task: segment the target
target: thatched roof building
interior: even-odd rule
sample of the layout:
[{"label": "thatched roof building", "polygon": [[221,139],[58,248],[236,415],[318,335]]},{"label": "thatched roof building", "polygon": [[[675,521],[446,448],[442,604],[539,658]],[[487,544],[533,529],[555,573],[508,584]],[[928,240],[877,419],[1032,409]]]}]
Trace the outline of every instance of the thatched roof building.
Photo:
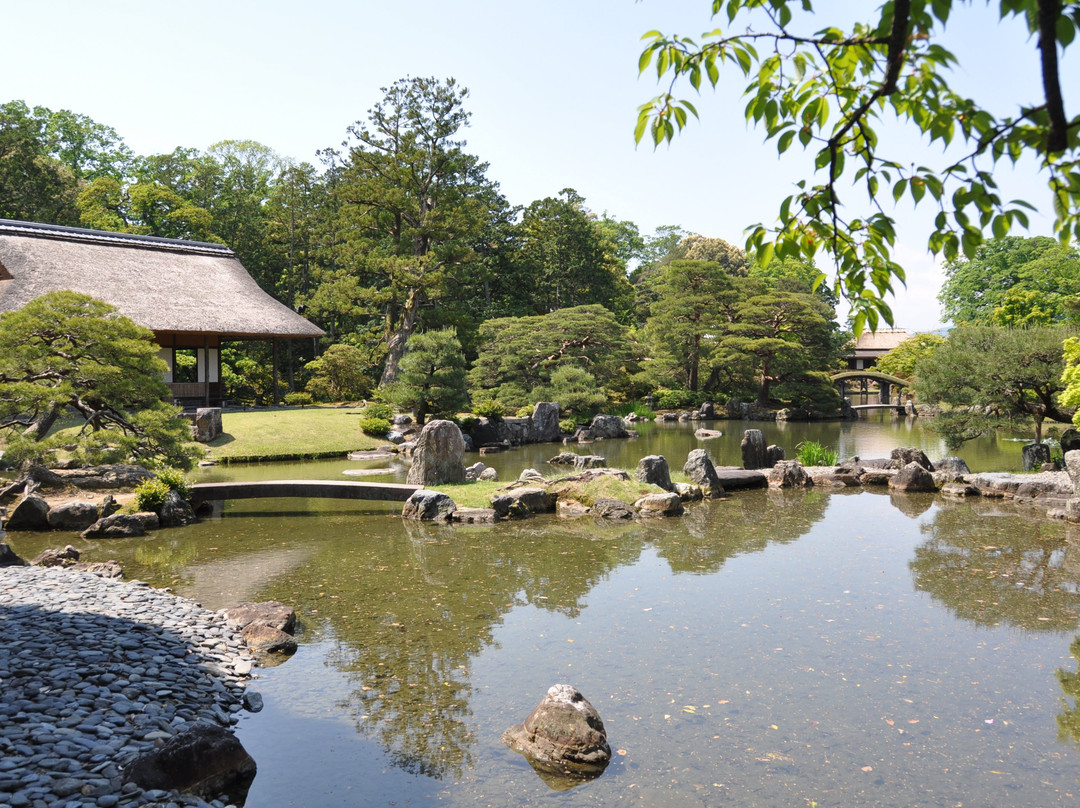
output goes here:
[{"label": "thatched roof building", "polygon": [[[263,291],[229,249],[221,245],[90,230],[0,219],[0,312],[18,309],[34,298],[58,289],[86,293],[115,306],[121,314],[152,330],[170,370],[168,379],[178,399],[220,399],[220,346],[222,342],[322,336],[322,330]],[[180,363],[187,375],[178,381],[177,350],[194,352],[197,364]]]},{"label": "thatched roof building", "polygon": [[849,370],[859,370],[868,369],[874,366],[880,357],[914,335],[901,328],[883,328],[876,331],[864,331],[853,345],[849,347],[849,352],[846,356]]}]

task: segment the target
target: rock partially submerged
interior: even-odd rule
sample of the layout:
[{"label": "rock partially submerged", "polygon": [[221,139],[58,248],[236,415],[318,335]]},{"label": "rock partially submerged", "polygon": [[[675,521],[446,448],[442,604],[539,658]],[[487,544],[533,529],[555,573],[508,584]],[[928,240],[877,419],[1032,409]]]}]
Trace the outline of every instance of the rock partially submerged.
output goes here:
[{"label": "rock partially submerged", "polygon": [[461,432],[456,424],[447,420],[433,420],[423,427],[412,454],[413,462],[407,476],[407,483],[415,485],[430,486],[448,483],[456,483],[465,481],[464,452],[464,444]]},{"label": "rock partially submerged", "polygon": [[610,762],[611,752],[604,725],[597,711],[579,690],[568,684],[556,684],[550,688],[544,698],[523,722],[507,729],[502,736],[503,743],[527,757],[535,768],[577,779],[599,776]]}]

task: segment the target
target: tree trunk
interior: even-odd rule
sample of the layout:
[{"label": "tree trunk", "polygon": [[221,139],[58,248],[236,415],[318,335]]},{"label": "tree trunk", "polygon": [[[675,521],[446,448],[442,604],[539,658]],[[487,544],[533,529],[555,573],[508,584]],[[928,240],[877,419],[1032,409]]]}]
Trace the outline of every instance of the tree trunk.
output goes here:
[{"label": "tree trunk", "polygon": [[415,329],[419,314],[421,302],[421,292],[415,289],[410,291],[399,324],[388,340],[388,352],[379,386],[384,387],[397,379],[400,360],[404,356],[406,344]]},{"label": "tree trunk", "polygon": [[22,434],[23,437],[32,439],[35,441],[40,441],[46,436],[59,416],[62,408],[57,406],[52,406],[40,415]]}]

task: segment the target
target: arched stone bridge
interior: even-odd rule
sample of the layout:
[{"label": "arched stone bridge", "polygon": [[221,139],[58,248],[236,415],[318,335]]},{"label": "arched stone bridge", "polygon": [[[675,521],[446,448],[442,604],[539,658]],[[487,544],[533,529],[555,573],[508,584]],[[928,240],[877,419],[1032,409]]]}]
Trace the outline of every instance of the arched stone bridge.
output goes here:
[{"label": "arched stone bridge", "polygon": [[[868,369],[843,371],[832,375],[831,380],[840,387],[841,396],[845,396],[845,386],[848,381],[859,380],[870,380],[878,382],[880,403],[852,406],[856,410],[890,408],[896,408],[902,410],[901,395],[903,390],[912,386],[908,380],[878,371]],[[896,402],[892,400],[891,391],[893,387],[897,388]]]}]

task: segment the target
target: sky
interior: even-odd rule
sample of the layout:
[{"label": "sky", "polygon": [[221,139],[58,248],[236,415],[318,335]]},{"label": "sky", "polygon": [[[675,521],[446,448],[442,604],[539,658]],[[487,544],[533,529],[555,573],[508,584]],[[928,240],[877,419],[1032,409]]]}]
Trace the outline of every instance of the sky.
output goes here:
[{"label": "sky", "polygon": [[[780,159],[773,144],[744,122],[741,75],[727,71],[718,90],[684,91],[701,113],[670,146],[634,145],[637,107],[658,93],[655,74],[637,75],[642,34],[653,29],[696,37],[719,24],[709,19],[710,0],[313,0],[186,0],[182,3],[129,0],[0,0],[7,66],[0,76],[0,100],[71,110],[113,127],[136,154],[166,153],[179,146],[204,149],[221,140],[255,140],[296,161],[317,164],[317,149],[341,146],[349,124],[363,119],[388,85],[405,76],[452,77],[469,89],[467,150],[490,164],[489,174],[512,204],[523,205],[573,187],[592,211],[635,222],[645,235],[666,224],[742,246],[747,226],[774,223],[780,203],[798,179],[811,176],[813,155],[794,149]],[[1024,27],[1014,22],[998,23],[996,10],[977,3],[954,13],[947,44],[960,59],[949,83],[1001,114],[1015,112],[1020,103],[1041,103],[1039,64]],[[901,204],[894,212],[900,230],[895,254],[909,278],[890,301],[897,326],[921,332],[941,327],[937,297],[943,277],[939,261],[925,251],[930,217]],[[1019,197],[1049,211],[1049,195],[1033,161],[995,173],[1005,198]],[[941,153],[905,131],[888,131],[882,132],[908,160],[942,162]],[[1067,109],[1072,115],[1080,102],[1080,84],[1067,80],[1079,62],[1071,51],[1062,62]],[[832,0],[817,3],[830,14],[849,15],[872,4]],[[1051,234],[1052,216],[1035,215],[1030,234]],[[831,15],[802,29],[809,32],[836,21]]]}]

